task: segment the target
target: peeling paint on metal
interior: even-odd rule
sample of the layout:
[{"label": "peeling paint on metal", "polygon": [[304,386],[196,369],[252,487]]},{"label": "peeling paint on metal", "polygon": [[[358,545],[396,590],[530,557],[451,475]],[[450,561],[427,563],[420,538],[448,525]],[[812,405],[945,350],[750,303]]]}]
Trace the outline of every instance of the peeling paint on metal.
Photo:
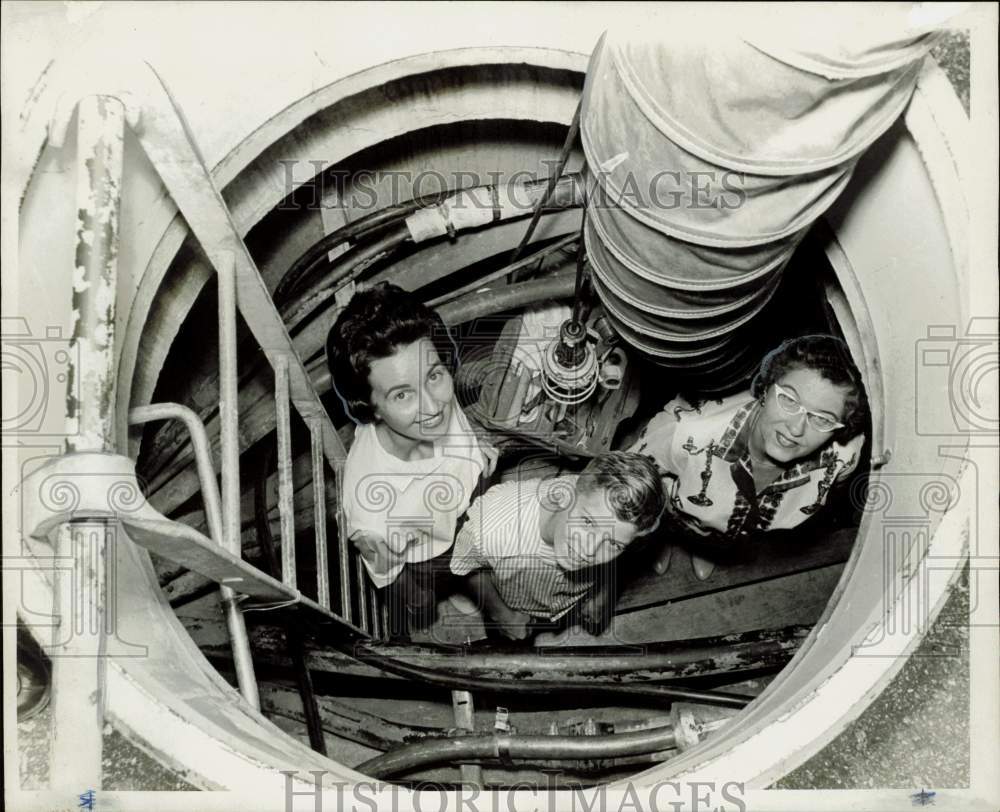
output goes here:
[{"label": "peeling paint on metal", "polygon": [[[74,271],[72,282],[73,292],[80,292],[86,291],[89,287],[90,283],[86,276],[86,270],[83,266],[77,265]],[[74,321],[78,319],[80,311],[74,310]]]},{"label": "peeling paint on metal", "polygon": [[86,97],[79,102],[78,123],[76,261],[72,283],[72,325],[71,344],[77,369],[70,368],[67,404],[69,438],[66,443],[70,450],[110,450],[113,435],[115,306],[117,283],[118,223],[123,162],[124,110],[120,103],[104,97]]}]

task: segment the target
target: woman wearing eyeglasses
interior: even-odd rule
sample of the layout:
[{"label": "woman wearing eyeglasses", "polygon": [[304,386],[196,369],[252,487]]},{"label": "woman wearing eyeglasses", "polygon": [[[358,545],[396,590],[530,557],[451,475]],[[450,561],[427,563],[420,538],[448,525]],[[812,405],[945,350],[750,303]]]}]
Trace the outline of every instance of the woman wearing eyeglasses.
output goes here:
[{"label": "woman wearing eyeglasses", "polygon": [[[856,467],[864,441],[864,429],[867,424],[867,401],[858,371],[843,341],[828,335],[810,335],[786,341],[765,357],[749,391],[725,399],[693,404],[678,396],[650,421],[631,450],[652,457],[665,476],[669,499],[667,509],[671,539],[691,548],[695,574],[703,580],[710,576],[717,560],[737,551],[740,540],[772,530],[794,528],[823,508],[833,487],[845,481]],[[666,545],[654,567],[660,574],[668,569],[673,543]]]}]

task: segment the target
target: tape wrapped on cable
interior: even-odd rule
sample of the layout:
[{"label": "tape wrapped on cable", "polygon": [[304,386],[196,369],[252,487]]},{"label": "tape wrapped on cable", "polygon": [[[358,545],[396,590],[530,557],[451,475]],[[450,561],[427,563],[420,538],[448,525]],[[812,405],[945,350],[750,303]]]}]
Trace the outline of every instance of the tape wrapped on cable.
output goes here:
[{"label": "tape wrapped on cable", "polygon": [[[437,205],[422,209],[405,219],[406,226],[413,242],[418,243],[454,232],[478,227],[520,214],[530,214],[530,208],[524,209],[525,194],[515,195],[509,186],[479,187],[455,193]],[[516,187],[523,193],[523,183]]]}]

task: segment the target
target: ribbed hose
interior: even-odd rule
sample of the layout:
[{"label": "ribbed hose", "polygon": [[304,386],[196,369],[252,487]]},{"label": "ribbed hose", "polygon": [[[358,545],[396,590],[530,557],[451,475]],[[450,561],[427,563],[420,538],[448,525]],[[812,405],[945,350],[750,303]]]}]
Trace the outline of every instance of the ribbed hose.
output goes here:
[{"label": "ribbed hose", "polygon": [[[803,68],[795,50],[810,38],[781,37],[780,47],[762,50],[748,39],[724,31],[708,39],[686,25],[683,16],[655,37],[605,35],[594,50],[584,88],[580,130],[589,172],[598,180],[588,205],[587,241],[594,286],[611,319],[625,340],[656,363],[671,366],[680,385],[703,393],[742,384],[776,335],[761,329],[768,302],[793,251],[814,221],[833,203],[849,182],[859,155],[895,119],[912,90],[923,53],[893,28],[878,45],[885,66],[860,74],[850,65],[843,76]],[[868,65],[871,28],[880,24],[877,11],[851,9],[858,17],[859,62]],[[742,351],[746,357],[742,363],[678,365],[678,356],[694,362],[721,349],[724,358]],[[842,57],[831,39],[831,64]],[[705,346],[691,348],[695,338]]]}]

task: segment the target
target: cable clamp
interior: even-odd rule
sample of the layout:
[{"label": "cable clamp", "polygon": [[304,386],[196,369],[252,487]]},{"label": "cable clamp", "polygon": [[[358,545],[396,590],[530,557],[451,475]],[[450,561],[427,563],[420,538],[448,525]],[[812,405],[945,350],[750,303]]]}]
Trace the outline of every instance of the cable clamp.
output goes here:
[{"label": "cable clamp", "polygon": [[513,770],[515,766],[511,757],[509,747],[510,742],[508,736],[498,736],[496,739],[496,756],[505,768]]}]

